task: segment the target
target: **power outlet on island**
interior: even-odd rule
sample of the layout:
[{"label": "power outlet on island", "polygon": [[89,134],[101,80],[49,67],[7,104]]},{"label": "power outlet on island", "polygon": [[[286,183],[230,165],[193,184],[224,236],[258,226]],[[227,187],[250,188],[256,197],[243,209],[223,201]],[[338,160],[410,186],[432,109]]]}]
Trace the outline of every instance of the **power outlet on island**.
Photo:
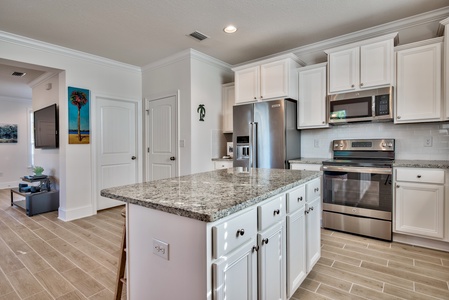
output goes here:
[{"label": "power outlet on island", "polygon": [[169,260],[169,244],[165,242],[153,238],[153,254],[157,255],[158,256],[167,260]]}]

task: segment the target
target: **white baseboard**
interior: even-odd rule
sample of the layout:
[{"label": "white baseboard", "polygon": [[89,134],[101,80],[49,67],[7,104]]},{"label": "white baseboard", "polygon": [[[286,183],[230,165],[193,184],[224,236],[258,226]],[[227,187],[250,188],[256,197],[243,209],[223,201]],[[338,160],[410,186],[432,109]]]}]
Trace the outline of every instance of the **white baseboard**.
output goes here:
[{"label": "white baseboard", "polygon": [[18,184],[23,181],[12,181],[8,182],[0,182],[0,189],[6,189],[11,188],[18,187]]},{"label": "white baseboard", "polygon": [[412,236],[405,235],[397,233],[393,233],[393,241],[417,246],[439,250],[449,252],[449,242],[441,241],[430,239]]},{"label": "white baseboard", "polygon": [[93,214],[93,209],[92,205],[88,205],[88,206],[65,210],[60,207],[58,210],[58,218],[61,220],[66,221],[70,221],[90,216],[94,215]]}]

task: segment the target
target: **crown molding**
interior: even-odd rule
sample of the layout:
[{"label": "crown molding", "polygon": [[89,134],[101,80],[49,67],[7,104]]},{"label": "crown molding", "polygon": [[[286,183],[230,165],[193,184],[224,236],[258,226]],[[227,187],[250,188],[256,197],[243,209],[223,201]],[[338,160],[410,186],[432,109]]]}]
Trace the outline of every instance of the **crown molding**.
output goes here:
[{"label": "crown molding", "polygon": [[86,61],[100,65],[110,67],[126,69],[126,70],[134,72],[141,72],[141,68],[137,66],[132,65],[123,63],[113,60],[99,56],[64,47],[29,38],[17,35],[4,31],[0,31],[0,41],[34,49],[54,54],[58,54]]},{"label": "crown molding", "polygon": [[310,54],[312,52],[320,52],[332,48],[359,41],[376,37],[398,31],[432,22],[440,21],[447,18],[449,14],[449,6],[442,8],[410,17],[394,21],[366,29],[343,35],[307,45],[303,46],[279,53],[276,55],[287,53],[293,53],[298,56]]},{"label": "crown molding", "polygon": [[191,59],[191,58],[199,60],[222,68],[227,71],[231,71],[231,65],[203,53],[190,48],[154,62],[142,67],[142,71],[146,71],[153,70],[173,64],[186,59]]},{"label": "crown molding", "polygon": [[438,37],[434,38],[421,41],[416,42],[395,47],[394,50],[395,52],[407,49],[409,49],[424,46],[437,43],[442,43],[444,39],[443,37]]}]

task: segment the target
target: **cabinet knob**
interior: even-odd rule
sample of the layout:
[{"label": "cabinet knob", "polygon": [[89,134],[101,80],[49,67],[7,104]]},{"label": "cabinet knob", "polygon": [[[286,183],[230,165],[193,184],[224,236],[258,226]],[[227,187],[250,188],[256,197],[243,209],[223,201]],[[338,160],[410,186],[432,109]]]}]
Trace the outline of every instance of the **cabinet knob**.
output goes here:
[{"label": "cabinet knob", "polygon": [[257,97],[254,97],[254,100],[257,100]]},{"label": "cabinet knob", "polygon": [[313,205],[311,208],[310,206],[309,212],[310,210],[313,211],[314,209]]},{"label": "cabinet knob", "polygon": [[351,88],[354,88],[356,86],[353,84],[352,83]]},{"label": "cabinet knob", "polygon": [[298,197],[298,202],[302,201],[303,199],[302,195],[301,197]]},{"label": "cabinet knob", "polygon": [[136,156],[132,156],[131,158],[132,160],[136,160]]},{"label": "cabinet knob", "polygon": [[255,252],[259,250],[259,246],[257,245],[258,246],[253,246],[252,251],[253,252]]},{"label": "cabinet knob", "polygon": [[267,244],[268,244],[269,240],[270,239],[266,238],[262,240],[262,245]]},{"label": "cabinet knob", "polygon": [[245,232],[244,229],[241,229],[237,230],[236,236],[238,237],[239,236],[243,236]]},{"label": "cabinet knob", "polygon": [[322,121],[322,124],[325,124],[325,121]]},{"label": "cabinet knob", "polygon": [[174,161],[175,159],[175,157],[173,156],[169,158],[171,159],[169,160]]},{"label": "cabinet knob", "polygon": [[305,214],[309,214],[310,210],[310,209],[306,210],[305,209]]},{"label": "cabinet knob", "polygon": [[396,185],[396,188],[400,188],[400,185]]},{"label": "cabinet knob", "polygon": [[261,94],[260,99],[263,99],[263,96]]},{"label": "cabinet knob", "polygon": [[319,190],[319,188],[315,188],[314,191],[314,192],[318,192]]},{"label": "cabinet knob", "polygon": [[401,119],[401,116],[397,116],[397,119]]},{"label": "cabinet knob", "polygon": [[278,209],[276,210],[274,210],[273,215],[279,215],[280,214],[280,210]]},{"label": "cabinet knob", "polygon": [[417,175],[417,178],[421,178],[421,175]]},{"label": "cabinet knob", "polygon": [[361,88],[363,85],[363,83],[360,83]]}]

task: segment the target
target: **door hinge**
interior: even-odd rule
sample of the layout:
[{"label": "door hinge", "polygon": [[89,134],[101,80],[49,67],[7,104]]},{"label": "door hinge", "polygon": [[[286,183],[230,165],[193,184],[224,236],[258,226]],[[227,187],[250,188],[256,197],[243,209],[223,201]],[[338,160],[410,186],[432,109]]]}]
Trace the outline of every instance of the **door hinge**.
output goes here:
[{"label": "door hinge", "polygon": [[150,152],[150,148],[148,146],[147,151],[149,154]]}]

